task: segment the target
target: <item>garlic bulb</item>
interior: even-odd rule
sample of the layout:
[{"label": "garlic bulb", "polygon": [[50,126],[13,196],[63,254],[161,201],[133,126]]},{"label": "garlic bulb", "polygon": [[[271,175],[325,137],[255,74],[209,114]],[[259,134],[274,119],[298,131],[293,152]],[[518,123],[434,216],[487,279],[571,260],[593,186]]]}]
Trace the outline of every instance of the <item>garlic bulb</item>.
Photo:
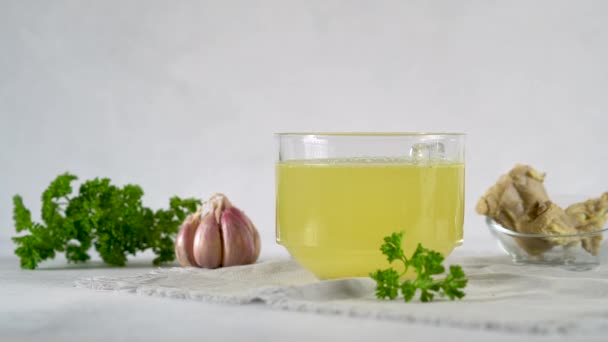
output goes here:
[{"label": "garlic bulb", "polygon": [[215,194],[204,204],[198,212],[187,217],[181,226],[176,239],[175,251],[178,262],[185,267],[190,266],[206,268],[215,268],[223,266],[230,266],[250,264],[256,262],[261,249],[259,233],[249,218],[240,210],[232,205],[224,194]]}]

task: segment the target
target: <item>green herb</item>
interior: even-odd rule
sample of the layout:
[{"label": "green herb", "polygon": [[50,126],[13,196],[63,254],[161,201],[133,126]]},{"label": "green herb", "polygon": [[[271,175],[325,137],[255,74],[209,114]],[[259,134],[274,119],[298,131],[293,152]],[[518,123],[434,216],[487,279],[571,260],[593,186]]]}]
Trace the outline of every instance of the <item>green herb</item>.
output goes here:
[{"label": "green herb", "polygon": [[[384,238],[384,243],[379,250],[386,256],[389,263],[400,261],[405,266],[401,273],[392,268],[372,272],[369,276],[377,282],[376,295],[379,299],[395,299],[401,291],[404,300],[408,302],[414,298],[418,290],[420,290],[420,301],[425,302],[432,301],[437,293],[440,297],[447,296],[452,300],[461,298],[466,295],[462,290],[468,284],[464,272],[460,266],[450,266],[447,275],[442,279],[433,279],[432,276],[444,273],[445,269],[442,263],[445,259],[440,253],[424,248],[419,243],[411,258],[405,257],[402,247],[403,231]],[[415,279],[401,282],[400,278],[404,276],[411,267],[417,274]]]},{"label": "green herb", "polygon": [[32,221],[31,213],[25,206],[21,197],[17,195],[13,197],[15,230],[19,233],[27,232],[30,234],[12,237],[17,246],[15,254],[20,257],[21,268],[34,269],[44,260],[54,258],[56,252],[64,252],[68,262],[83,262],[90,259],[88,252],[93,245],[105,263],[122,267],[127,262],[127,255],[150,249],[158,256],[152,261],[156,265],[174,260],[174,244],[173,239],[181,222],[200,205],[200,201],[192,198],[182,199],[175,197],[170,199],[169,208],[155,211],[142,205],[143,190],[137,185],[126,185],[121,188],[111,184],[108,178],[88,180],[80,186],[78,194],[72,195],[72,182],[78,180],[76,176],[66,173],[57,177],[42,194],[41,223]]}]

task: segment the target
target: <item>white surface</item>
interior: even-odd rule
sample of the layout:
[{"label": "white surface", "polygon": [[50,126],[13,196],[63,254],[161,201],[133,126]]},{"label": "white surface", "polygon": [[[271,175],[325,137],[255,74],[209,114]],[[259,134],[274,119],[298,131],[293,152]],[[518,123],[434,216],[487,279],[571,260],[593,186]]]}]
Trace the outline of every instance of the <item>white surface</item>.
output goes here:
[{"label": "white surface", "polygon": [[[10,196],[20,192],[35,214],[40,210],[39,195],[56,174],[69,170],[84,179],[104,175],[121,184],[131,182],[144,186],[146,205],[164,207],[171,194],[205,196],[217,191],[225,192],[250,215],[261,231],[265,256],[283,252],[274,241],[273,132],[290,130],[337,131],[463,131],[469,133],[467,168],[467,204],[464,251],[495,250],[479,218],[473,214],[473,204],[486,187],[515,162],[527,162],[549,172],[548,185],[552,192],[596,195],[606,189],[605,174],[608,164],[604,130],[608,123],[608,63],[608,2],[602,1],[360,1],[128,1],[4,0],[0,2],[0,237],[3,256],[12,253],[5,240],[13,234]],[[71,336],[150,336],[161,339],[185,330],[184,336],[203,330],[217,336],[255,333],[278,340],[346,334],[362,339],[376,339],[379,331],[395,336],[448,333],[456,337],[473,337],[463,332],[264,311],[259,309],[206,306],[153,299],[88,293],[67,288],[76,275],[130,272],[119,270],[58,270],[38,272],[17,272],[14,259],[3,259],[0,298],[0,335],[58,338]]]},{"label": "white surface", "polygon": [[59,261],[46,264],[41,270],[25,271],[18,269],[16,257],[0,255],[0,341],[167,341],[217,340],[222,341],[379,341],[405,338],[418,341],[511,341],[515,340],[537,341],[573,340],[582,341],[605,341],[605,335],[579,333],[568,335],[528,335],[499,333],[423,325],[294,312],[275,311],[256,304],[241,306],[221,305],[164,298],[144,297],[131,294],[99,292],[72,287],[77,278],[103,275],[110,276],[126,276],[148,271],[150,259],[131,262],[127,268],[107,268],[98,263],[92,263],[83,268],[68,266]]},{"label": "white surface", "polygon": [[281,0],[177,1],[124,1],[114,0],[78,1],[4,0],[0,2],[0,161],[0,238],[11,235],[10,197],[17,192],[38,213],[40,193],[57,174],[69,170],[84,179],[104,175],[121,184],[131,182],[144,186],[146,204],[155,207],[166,206],[169,196],[206,196],[221,190],[248,212],[261,231],[265,246],[271,246],[274,238],[273,131],[463,131],[468,133],[466,239],[486,234],[473,211],[475,201],[484,190],[516,162],[526,162],[550,173],[547,179],[550,192],[597,195],[606,189],[605,174],[608,162],[604,128],[608,126],[608,43],[608,2],[548,0],[532,1],[285,1]]},{"label": "white surface", "polygon": [[376,284],[371,278],[354,278],[327,280],[319,280],[292,259],[278,259],[266,260],[250,265],[209,270],[194,268],[175,267],[112,277],[103,276],[85,277],[77,280],[76,287],[115,292],[133,293],[140,295],[216,303],[246,304],[257,303],[281,310],[346,316],[376,320],[388,320],[414,324],[457,327],[469,330],[486,330],[524,334],[563,334],[574,335],[587,334],[608,335],[608,269],[605,265],[584,272],[561,268],[533,265],[514,265],[506,255],[488,257],[450,257],[446,264],[460,264],[466,273],[468,283],[463,300],[452,301],[437,296],[432,304],[420,302],[417,295],[412,302],[405,304],[401,298],[394,301],[377,300],[375,293]]}]

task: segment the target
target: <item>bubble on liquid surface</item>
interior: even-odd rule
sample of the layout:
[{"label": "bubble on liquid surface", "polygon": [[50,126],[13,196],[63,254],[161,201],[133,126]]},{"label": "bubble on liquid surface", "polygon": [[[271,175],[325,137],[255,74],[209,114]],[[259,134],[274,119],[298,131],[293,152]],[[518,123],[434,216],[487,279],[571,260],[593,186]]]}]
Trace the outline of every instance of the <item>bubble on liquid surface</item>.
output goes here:
[{"label": "bubble on liquid surface", "polygon": [[436,161],[445,159],[445,146],[440,142],[431,142],[427,143],[419,143],[415,144],[411,147],[409,155],[412,160],[416,162],[423,161]]}]

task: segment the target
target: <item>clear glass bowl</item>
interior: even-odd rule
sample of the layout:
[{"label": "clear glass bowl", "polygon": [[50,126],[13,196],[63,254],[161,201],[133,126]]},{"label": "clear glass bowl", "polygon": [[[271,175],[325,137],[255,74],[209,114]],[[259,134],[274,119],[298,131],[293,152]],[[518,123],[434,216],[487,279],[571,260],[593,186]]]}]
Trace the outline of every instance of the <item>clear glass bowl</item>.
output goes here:
[{"label": "clear glass bowl", "polygon": [[[574,270],[586,270],[591,269],[599,265],[601,261],[607,253],[607,246],[605,235],[608,231],[608,227],[599,230],[577,234],[564,235],[525,234],[510,230],[497,223],[490,218],[486,216],[486,223],[491,233],[497,240],[499,245],[506,253],[510,255],[515,263],[526,264],[536,264],[562,266]],[[601,239],[601,243],[597,254],[595,256],[583,248],[581,241],[585,239]]]},{"label": "clear glass bowl", "polygon": [[282,133],[276,135],[278,145],[276,168],[276,241],[285,247],[300,264],[321,279],[366,276],[377,269],[389,266],[379,249],[384,237],[399,231],[404,231],[403,248],[408,255],[414,251],[418,243],[446,255],[462,243],[463,236],[465,153],[465,134],[449,133]]}]

